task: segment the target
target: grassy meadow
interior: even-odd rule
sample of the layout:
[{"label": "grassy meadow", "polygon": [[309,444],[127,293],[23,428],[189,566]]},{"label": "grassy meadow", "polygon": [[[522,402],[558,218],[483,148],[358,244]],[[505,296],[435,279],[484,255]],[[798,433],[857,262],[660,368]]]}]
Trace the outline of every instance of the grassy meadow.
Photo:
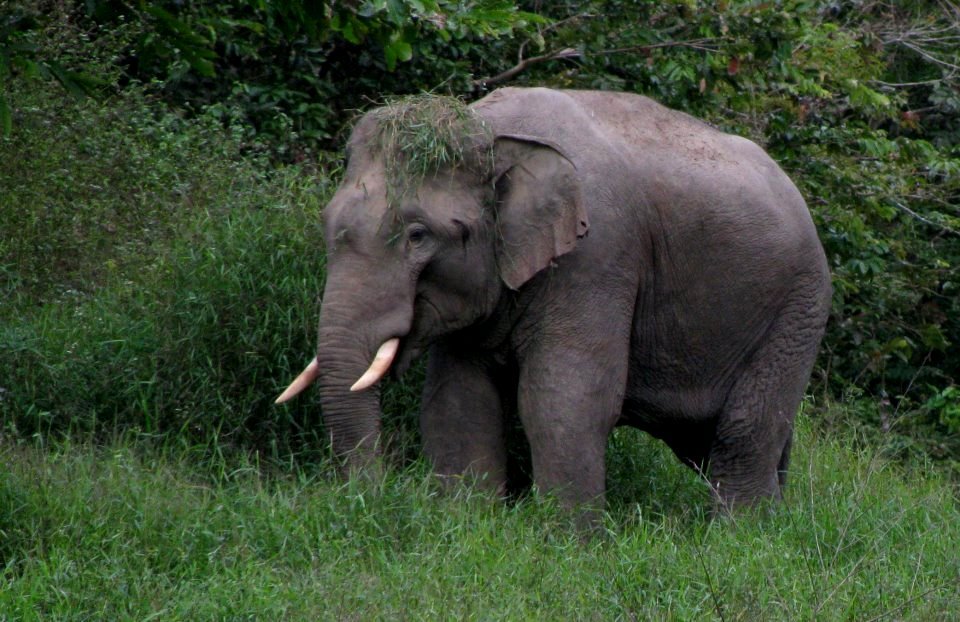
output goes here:
[{"label": "grassy meadow", "polygon": [[810,402],[800,422],[786,502],[777,508],[711,521],[705,485],[654,440],[632,430],[617,430],[609,449],[609,507],[601,531],[582,539],[550,499],[532,493],[504,503],[467,489],[441,495],[418,456],[414,425],[417,379],[389,385],[384,395],[394,458],[382,478],[343,482],[333,475],[316,406],[308,397],[278,408],[271,401],[312,352],[323,263],[318,214],[336,179],[336,166],[266,163],[241,127],[223,132],[220,120],[163,114],[133,89],[113,101],[73,100],[35,86],[9,95],[16,104],[15,131],[0,142],[0,620],[366,620],[425,619],[490,620],[700,620],[952,620],[960,608],[960,504],[955,473],[861,438],[842,425],[846,404]]},{"label": "grassy meadow", "polygon": [[104,445],[5,443],[0,454],[0,569],[0,620],[107,619],[286,619],[295,620],[454,619],[500,620],[573,619],[871,620],[876,619],[952,620],[960,602],[960,510],[955,489],[933,472],[919,467],[908,470],[887,463],[876,453],[821,436],[802,426],[787,500],[780,508],[732,519],[708,520],[704,486],[655,442],[629,430],[618,431],[611,446],[611,500],[603,531],[583,541],[550,500],[531,495],[508,504],[468,491],[440,495],[419,462],[374,481],[337,481],[323,465],[310,462],[264,463],[255,456],[221,461],[182,450],[150,448],[130,437]]}]

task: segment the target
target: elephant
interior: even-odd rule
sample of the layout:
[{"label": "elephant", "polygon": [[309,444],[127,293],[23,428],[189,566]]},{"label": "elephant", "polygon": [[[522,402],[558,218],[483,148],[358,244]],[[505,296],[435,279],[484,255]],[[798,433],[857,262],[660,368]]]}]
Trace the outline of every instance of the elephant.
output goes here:
[{"label": "elephant", "polygon": [[754,143],[636,94],[539,88],[500,88],[468,106],[450,97],[419,117],[409,98],[371,110],[356,123],[347,144],[344,178],[323,213],[328,275],[321,303],[317,355],[277,401],[285,401],[317,380],[322,416],[334,450],[346,469],[363,468],[377,457],[381,414],[377,381],[389,372],[399,376],[423,353],[428,354],[420,415],[423,451],[442,480],[471,476],[502,492],[508,475],[505,429],[517,416],[528,441],[534,486],[555,495],[565,507],[604,507],[606,444],[614,426],[634,426],[665,442],[676,456],[709,481],[713,510],[722,512],[782,498],[796,415],[815,363],[831,300],[830,272],[812,217],[798,189],[772,159]]}]

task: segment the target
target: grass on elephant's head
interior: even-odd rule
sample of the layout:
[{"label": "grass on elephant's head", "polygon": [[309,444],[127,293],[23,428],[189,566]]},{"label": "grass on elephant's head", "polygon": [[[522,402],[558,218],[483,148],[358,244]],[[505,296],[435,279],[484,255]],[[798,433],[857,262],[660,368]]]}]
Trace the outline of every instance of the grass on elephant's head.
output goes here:
[{"label": "grass on elephant's head", "polygon": [[422,461],[380,477],[341,481],[327,468],[275,464],[249,453],[220,458],[166,445],[150,450],[138,437],[126,437],[106,447],[63,444],[43,447],[22,441],[0,444],[0,581],[0,611],[14,619],[33,619],[37,610],[54,619],[198,619],[248,617],[295,619],[582,619],[884,619],[948,620],[960,605],[960,503],[951,484],[920,464],[910,473],[801,425],[787,499],[780,507],[731,519],[708,520],[697,479],[654,440],[630,430],[618,430],[611,446],[611,508],[602,531],[584,542],[554,501],[533,495],[512,503],[496,502],[467,488],[441,494]]},{"label": "grass on elephant's head", "polygon": [[383,155],[389,185],[396,200],[415,190],[426,177],[442,170],[464,165],[479,166],[478,176],[487,177],[492,170],[492,142],[489,129],[483,120],[462,101],[453,97],[428,94],[419,94],[394,99],[374,112],[377,123],[376,147]]}]

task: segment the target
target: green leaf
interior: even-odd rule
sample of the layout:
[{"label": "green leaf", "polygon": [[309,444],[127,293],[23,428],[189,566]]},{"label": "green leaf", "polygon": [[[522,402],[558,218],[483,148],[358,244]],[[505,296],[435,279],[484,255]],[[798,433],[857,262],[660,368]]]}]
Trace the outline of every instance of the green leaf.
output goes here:
[{"label": "green leaf", "polygon": [[42,74],[42,70],[37,62],[28,58],[20,56],[16,56],[11,59],[10,65],[20,70],[25,77],[32,78],[40,77]]},{"label": "green leaf", "polygon": [[97,88],[103,85],[103,81],[83,73],[68,70],[55,61],[51,61],[44,64],[46,68],[55,79],[69,92],[76,97],[81,98],[94,95]]},{"label": "green leaf", "polygon": [[390,40],[385,47],[385,59],[389,70],[394,71],[397,61],[405,62],[411,60],[413,52],[412,47],[403,37],[403,33],[396,32],[391,35]]},{"label": "green leaf", "polygon": [[367,0],[356,12],[356,14],[365,18],[369,18],[386,9],[387,0]]},{"label": "green leaf", "polygon": [[854,107],[859,108],[881,110],[889,109],[892,103],[888,97],[868,87],[856,79],[848,79],[845,83],[851,103]]},{"label": "green leaf", "polygon": [[347,16],[343,17],[336,13],[331,20],[330,25],[331,29],[335,32],[339,32],[345,40],[352,44],[357,45],[361,43],[363,39],[361,27],[361,23],[353,17]]},{"label": "green leaf", "polygon": [[945,351],[951,344],[944,334],[941,326],[934,324],[928,324],[920,327],[920,334],[922,343],[928,348],[940,351]]},{"label": "green leaf", "polygon": [[69,92],[76,97],[80,98],[88,95],[81,84],[75,80],[69,71],[64,68],[58,63],[52,61],[46,63],[46,67],[57,81]]}]

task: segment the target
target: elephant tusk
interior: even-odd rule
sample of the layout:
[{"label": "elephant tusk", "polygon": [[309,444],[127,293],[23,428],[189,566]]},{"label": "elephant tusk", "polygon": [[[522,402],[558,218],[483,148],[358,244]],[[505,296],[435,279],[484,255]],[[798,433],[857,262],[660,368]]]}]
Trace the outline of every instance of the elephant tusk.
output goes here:
[{"label": "elephant tusk", "polygon": [[361,391],[370,387],[382,378],[389,369],[397,352],[399,344],[399,338],[393,338],[386,341],[381,345],[368,369],[364,373],[350,388],[351,392]]},{"label": "elephant tusk", "polygon": [[316,380],[319,374],[319,366],[318,361],[315,357],[308,365],[274,402],[277,404],[286,402],[301,392]]}]

